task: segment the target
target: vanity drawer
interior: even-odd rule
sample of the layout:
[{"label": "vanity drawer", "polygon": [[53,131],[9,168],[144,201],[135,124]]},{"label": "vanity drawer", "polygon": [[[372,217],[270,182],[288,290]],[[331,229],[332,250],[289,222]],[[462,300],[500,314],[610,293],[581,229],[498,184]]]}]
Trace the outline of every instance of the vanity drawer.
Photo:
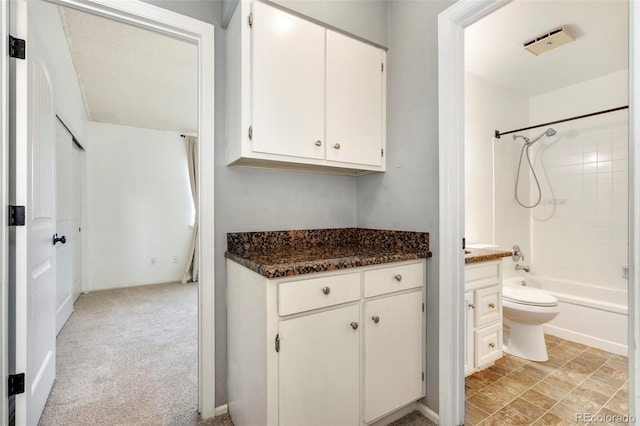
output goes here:
[{"label": "vanity drawer", "polygon": [[424,279],[424,263],[414,263],[401,265],[391,266],[364,272],[364,297],[371,297],[383,294],[419,287],[423,285]]},{"label": "vanity drawer", "polygon": [[341,275],[280,283],[278,287],[278,312],[280,316],[283,316],[353,301],[360,299],[360,272]]},{"label": "vanity drawer", "polygon": [[502,282],[501,261],[493,261],[489,262],[485,262],[466,265],[465,270],[465,287],[467,290],[485,286],[500,282]]},{"label": "vanity drawer", "polygon": [[501,286],[494,286],[483,289],[476,290],[475,295],[475,326],[479,327],[502,319],[502,301]]},{"label": "vanity drawer", "polygon": [[482,368],[490,364],[496,360],[502,357],[502,323],[498,323],[475,331],[475,363],[477,369]]}]

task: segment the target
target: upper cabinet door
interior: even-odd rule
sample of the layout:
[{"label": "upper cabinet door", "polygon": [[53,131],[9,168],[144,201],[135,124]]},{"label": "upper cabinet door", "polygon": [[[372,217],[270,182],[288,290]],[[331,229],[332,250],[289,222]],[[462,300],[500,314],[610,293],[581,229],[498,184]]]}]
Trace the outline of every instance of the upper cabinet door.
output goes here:
[{"label": "upper cabinet door", "polygon": [[383,91],[383,51],[375,47],[332,31],[327,30],[327,160],[378,166],[382,164],[382,133],[384,116],[382,95]]},{"label": "upper cabinet door", "polygon": [[325,141],[324,125],[325,117],[325,102],[324,98],[325,84],[325,28],[259,2],[253,2],[252,49],[252,115],[252,150],[256,152],[320,159],[324,159]]}]

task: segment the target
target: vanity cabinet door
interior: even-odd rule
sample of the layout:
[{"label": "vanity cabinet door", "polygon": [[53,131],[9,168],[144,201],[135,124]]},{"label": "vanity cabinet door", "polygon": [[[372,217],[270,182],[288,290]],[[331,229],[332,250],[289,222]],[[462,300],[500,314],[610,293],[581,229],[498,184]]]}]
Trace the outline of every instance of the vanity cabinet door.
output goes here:
[{"label": "vanity cabinet door", "polygon": [[360,332],[358,304],[332,310],[280,321],[279,325],[280,347],[278,366],[279,370],[279,426],[294,426],[359,425],[359,418]]},{"label": "vanity cabinet door", "polygon": [[422,292],[418,291],[365,302],[363,322],[364,336],[364,421],[368,423],[412,401],[419,399],[422,395]]},{"label": "vanity cabinet door", "polygon": [[308,158],[324,159],[325,151],[325,28],[260,2],[253,2],[253,22],[251,31],[253,55],[252,60],[252,151],[256,152]]}]

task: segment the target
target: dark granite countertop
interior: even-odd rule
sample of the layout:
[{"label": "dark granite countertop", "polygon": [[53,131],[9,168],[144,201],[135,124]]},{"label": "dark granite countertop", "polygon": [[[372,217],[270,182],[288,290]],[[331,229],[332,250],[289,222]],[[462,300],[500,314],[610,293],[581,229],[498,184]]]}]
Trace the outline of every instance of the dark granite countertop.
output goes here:
[{"label": "dark granite countertop", "polygon": [[482,262],[496,260],[500,259],[504,257],[510,257],[512,254],[512,252],[508,251],[482,248],[484,249],[471,248],[467,248],[465,256],[465,264]]},{"label": "dark granite countertop", "polygon": [[431,257],[428,233],[354,228],[232,233],[227,234],[227,248],[226,257],[268,278],[276,278],[318,272]]}]

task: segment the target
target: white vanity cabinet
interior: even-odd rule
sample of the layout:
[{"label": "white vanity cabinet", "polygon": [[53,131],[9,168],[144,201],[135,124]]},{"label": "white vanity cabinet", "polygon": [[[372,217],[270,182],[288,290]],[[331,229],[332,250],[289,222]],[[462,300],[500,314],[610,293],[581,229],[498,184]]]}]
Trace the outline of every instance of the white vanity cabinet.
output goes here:
[{"label": "white vanity cabinet", "polygon": [[502,311],[502,265],[500,260],[467,264],[465,268],[465,313],[466,317],[465,354],[465,376],[486,368],[502,357],[503,328]]},{"label": "white vanity cabinet", "polygon": [[425,315],[424,311],[425,259],[279,278],[268,279],[231,260],[227,261],[227,298],[229,410],[235,425],[272,425],[293,426],[349,425],[360,426],[376,422],[388,415],[424,397],[424,351]]},{"label": "white vanity cabinet", "polygon": [[385,170],[385,94],[386,88],[384,66],[386,54],[383,49],[337,32],[276,7],[256,0],[239,2],[227,31],[227,98],[228,128],[226,156],[227,164],[282,168],[354,175]]}]

